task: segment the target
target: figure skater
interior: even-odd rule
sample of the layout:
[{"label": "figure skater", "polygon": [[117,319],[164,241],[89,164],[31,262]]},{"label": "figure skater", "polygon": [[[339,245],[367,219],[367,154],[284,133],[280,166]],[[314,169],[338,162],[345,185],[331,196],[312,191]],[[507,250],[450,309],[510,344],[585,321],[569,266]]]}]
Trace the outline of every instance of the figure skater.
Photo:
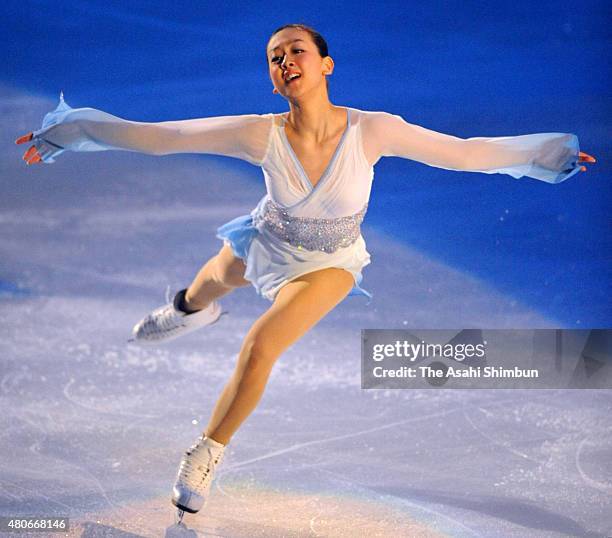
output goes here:
[{"label": "figure skater", "polygon": [[504,137],[483,137],[463,139],[429,130],[386,112],[362,110],[334,105],[329,100],[327,78],[335,66],[322,35],[304,24],[288,24],[275,30],[266,45],[266,59],[274,93],[289,101],[289,113],[255,114],[148,123],[129,121],[92,108],[71,109],[60,96],[59,106],[44,117],[42,128],[16,139],[16,143],[34,142],[22,158],[29,164],[50,163],[64,151],[128,150],[157,155],[190,152],[230,156],[247,161],[263,170],[267,193],[249,215],[240,216],[217,229],[217,236],[224,241],[218,253],[204,264],[190,286],[178,292],[170,303],[153,311],[133,328],[135,342],[152,343],[167,341],[217,321],[221,311],[218,300],[236,288],[252,284],[260,295],[273,302],[270,307],[252,326],[243,340],[234,372],[221,393],[205,431],[182,457],[171,497],[181,519],[184,512],[197,513],[207,501],[214,475],[235,432],[258,404],[274,364],[280,356],[349,294],[371,296],[361,285],[363,267],[371,261],[359,228],[367,209],[375,163],[383,156],[396,156],[451,170],[509,174],[516,179],[524,176],[556,184],[587,168],[579,163],[596,162],[594,157],[579,151],[578,138],[574,134],[544,133]]}]

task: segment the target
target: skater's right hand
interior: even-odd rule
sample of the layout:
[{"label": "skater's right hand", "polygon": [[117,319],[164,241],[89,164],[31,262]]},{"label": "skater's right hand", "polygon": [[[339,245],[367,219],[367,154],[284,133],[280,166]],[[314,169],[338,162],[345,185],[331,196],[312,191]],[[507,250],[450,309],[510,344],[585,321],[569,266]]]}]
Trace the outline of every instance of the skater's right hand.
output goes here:
[{"label": "skater's right hand", "polygon": [[[22,157],[23,161],[24,159],[28,165],[38,163],[42,161],[40,154],[38,153],[35,145],[32,146],[26,150]],[[15,140],[15,144],[22,144],[31,141],[33,138],[33,131],[20,137]]]}]

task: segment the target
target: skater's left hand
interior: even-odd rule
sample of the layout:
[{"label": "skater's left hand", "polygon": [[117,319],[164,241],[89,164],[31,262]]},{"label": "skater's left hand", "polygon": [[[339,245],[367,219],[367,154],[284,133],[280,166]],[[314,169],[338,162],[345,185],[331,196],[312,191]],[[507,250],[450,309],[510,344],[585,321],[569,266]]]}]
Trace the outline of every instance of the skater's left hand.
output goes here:
[{"label": "skater's left hand", "polygon": [[[579,154],[579,158],[578,162],[580,163],[582,162],[595,163],[596,159],[592,156],[584,152],[580,151]],[[581,166],[580,171],[586,171],[587,169],[585,166]]]}]

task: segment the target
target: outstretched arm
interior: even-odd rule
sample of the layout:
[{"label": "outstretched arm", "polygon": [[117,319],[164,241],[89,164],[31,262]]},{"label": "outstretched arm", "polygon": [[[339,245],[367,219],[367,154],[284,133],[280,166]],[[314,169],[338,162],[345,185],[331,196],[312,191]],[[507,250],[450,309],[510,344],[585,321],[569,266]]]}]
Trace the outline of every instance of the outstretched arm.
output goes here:
[{"label": "outstretched arm", "polygon": [[[269,116],[257,114],[213,117],[153,123],[129,121],[93,108],[82,108],[74,109],[67,105],[61,95],[58,107],[44,117],[42,128],[33,132],[30,138],[33,142],[27,161],[53,163],[55,157],[67,150],[78,151],[126,150],[156,155],[176,153],[205,153],[229,156],[245,160],[259,166],[265,155],[271,123]],[[38,160],[34,159],[35,155],[39,156]]]},{"label": "outstretched arm", "polygon": [[432,166],[451,170],[508,174],[515,178],[525,176],[551,183],[560,183],[585,168],[579,162],[595,162],[594,158],[579,151],[578,139],[574,134],[556,133],[543,133],[503,137],[479,137],[464,139],[430,130],[407,122],[400,116],[382,112],[365,112],[362,127],[364,152],[369,162],[374,163],[382,156],[394,156],[415,160]]}]

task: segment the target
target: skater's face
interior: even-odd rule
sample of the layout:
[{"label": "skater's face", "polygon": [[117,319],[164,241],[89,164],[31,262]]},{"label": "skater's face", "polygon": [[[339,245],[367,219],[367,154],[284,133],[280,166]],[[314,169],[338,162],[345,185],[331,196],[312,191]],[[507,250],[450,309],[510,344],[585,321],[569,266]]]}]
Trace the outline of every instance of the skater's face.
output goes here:
[{"label": "skater's face", "polygon": [[[307,31],[294,28],[287,28],[273,35],[267,46],[267,57],[270,77],[275,89],[273,93],[278,93],[287,98],[294,97],[312,90],[314,88],[326,88],[326,81],[325,76],[333,72],[333,60],[329,56],[321,57],[318,48]],[[295,72],[300,77],[291,77]]]}]

